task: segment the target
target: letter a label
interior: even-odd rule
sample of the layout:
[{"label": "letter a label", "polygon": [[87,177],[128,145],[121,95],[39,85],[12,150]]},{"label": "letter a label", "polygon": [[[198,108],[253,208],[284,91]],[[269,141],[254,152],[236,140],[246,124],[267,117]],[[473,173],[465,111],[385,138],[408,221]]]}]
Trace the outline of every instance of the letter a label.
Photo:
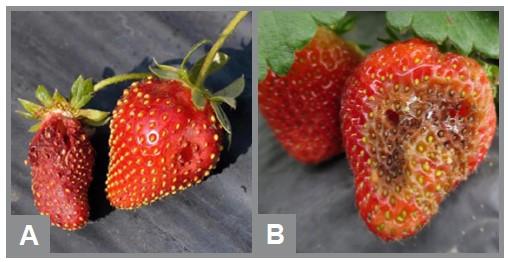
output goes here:
[{"label": "letter a label", "polygon": [[33,245],[38,246],[39,244],[34,230],[32,225],[26,225],[22,236],[20,241],[19,245],[24,246],[26,241],[32,241]]}]

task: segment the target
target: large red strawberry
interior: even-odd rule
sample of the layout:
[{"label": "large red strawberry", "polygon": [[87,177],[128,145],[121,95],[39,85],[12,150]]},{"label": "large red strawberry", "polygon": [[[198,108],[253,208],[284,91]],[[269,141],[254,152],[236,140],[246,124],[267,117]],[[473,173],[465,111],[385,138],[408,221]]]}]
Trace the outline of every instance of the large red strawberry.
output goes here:
[{"label": "large red strawberry", "polygon": [[65,99],[56,89],[52,97],[44,86],[40,85],[36,91],[36,95],[42,106],[19,98],[19,101],[27,112],[17,111],[24,117],[38,121],[38,123],[30,128],[30,132],[36,132],[29,146],[27,165],[31,166],[32,184],[32,189],[35,205],[40,214],[49,216],[51,223],[66,230],[76,230],[85,226],[89,216],[88,191],[92,178],[92,171],[94,163],[94,151],[85,128],[87,125],[98,126],[105,124],[108,120],[108,113],[97,110],[81,108],[90,101],[94,93],[107,85],[127,79],[137,78],[146,74],[119,75],[111,79],[106,79],[94,86],[91,79],[83,79],[80,75],[71,88],[71,96],[70,100]]},{"label": "large red strawberry", "polygon": [[362,217],[371,231],[384,240],[399,240],[417,233],[438,211],[439,206],[446,196],[474,171],[487,152],[496,130],[496,115],[491,86],[488,78],[482,67],[473,59],[452,53],[441,53],[434,44],[418,39],[391,44],[368,56],[349,79],[342,99],[341,120],[346,153],[355,178],[356,204]]},{"label": "large red strawberry", "polygon": [[320,27],[313,38],[303,49],[296,52],[294,62],[286,76],[279,76],[270,70],[267,74],[266,78],[259,83],[259,103],[261,112],[274,132],[276,137],[291,156],[304,163],[318,163],[337,155],[343,151],[339,120],[337,113],[340,107],[340,99],[344,86],[345,81],[357,64],[361,61],[362,57],[355,47],[342,39],[333,32],[324,27]]},{"label": "large red strawberry", "polygon": [[188,58],[203,42],[196,45],[186,57],[179,68],[158,64],[150,69],[155,75],[143,81],[134,83],[126,90],[114,109],[111,123],[110,150],[110,160],[106,191],[110,203],[117,208],[132,209],[148,204],[170,194],[174,194],[200,182],[208,176],[219,160],[224,132],[231,134],[230,124],[219,104],[223,102],[235,108],[235,98],[242,92],[244,84],[243,76],[224,89],[213,94],[205,88],[204,83],[206,76],[223,66],[229,58],[223,53],[216,53],[224,40],[248,12],[239,12],[206,57],[197,62],[191,70],[186,70],[185,66]]}]

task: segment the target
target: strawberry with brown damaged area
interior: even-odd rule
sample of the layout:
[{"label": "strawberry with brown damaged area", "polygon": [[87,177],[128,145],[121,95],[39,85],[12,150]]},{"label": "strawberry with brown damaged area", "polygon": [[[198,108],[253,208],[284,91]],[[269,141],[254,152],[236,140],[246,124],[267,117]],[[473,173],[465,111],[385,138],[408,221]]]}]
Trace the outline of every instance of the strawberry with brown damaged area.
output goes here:
[{"label": "strawberry with brown damaged area", "polygon": [[399,240],[414,235],[423,228],[438,211],[440,204],[450,192],[473,173],[488,151],[496,129],[496,115],[490,82],[483,68],[473,59],[452,53],[441,53],[434,44],[418,39],[391,44],[369,55],[348,80],[347,88],[342,99],[341,120],[346,154],[354,175],[356,191],[356,204],[362,217],[371,231],[384,240]]},{"label": "strawberry with brown damaged area", "polygon": [[41,126],[29,145],[28,162],[32,170],[32,187],[35,205],[42,215],[48,215],[52,224],[67,230],[75,230],[83,227],[88,220],[89,213],[88,196],[88,189],[92,179],[92,170],[94,162],[94,151],[89,139],[85,133],[82,125],[78,120],[60,113],[52,113],[42,120]]},{"label": "strawberry with brown damaged area", "polygon": [[196,62],[190,70],[186,69],[187,61],[194,51],[210,41],[203,41],[195,45],[183,60],[179,68],[167,65],[161,65],[156,62],[150,69],[154,75],[143,81],[133,83],[124,93],[113,112],[113,117],[110,124],[111,134],[109,142],[110,148],[110,160],[106,191],[109,201],[115,208],[132,209],[147,205],[161,198],[184,190],[203,181],[215,167],[220,155],[224,138],[231,139],[232,130],[228,119],[221,107],[222,102],[233,108],[237,107],[234,99],[242,93],[244,86],[243,76],[218,92],[212,93],[204,85],[205,78],[224,66],[229,58],[226,54],[217,51],[236,26],[249,13],[240,11],[224,30],[220,37],[206,56]]},{"label": "strawberry with brown damaged area", "polygon": [[289,154],[301,162],[313,164],[324,161],[343,152],[342,140],[338,112],[340,108],[340,98],[344,88],[345,81],[355,67],[362,60],[362,56],[356,47],[342,39],[335,33],[325,27],[319,27],[310,42],[302,49],[296,52],[294,62],[286,75],[278,75],[269,69],[266,77],[259,84],[259,103],[261,112],[274,132],[277,139],[283,146]]},{"label": "strawberry with brown damaged area", "polygon": [[76,230],[85,226],[88,221],[89,214],[88,191],[92,178],[95,152],[91,144],[87,129],[105,124],[109,118],[109,113],[97,110],[83,108],[91,99],[94,93],[107,85],[127,79],[138,79],[139,74],[117,76],[111,79],[105,79],[94,86],[91,79],[83,79],[80,75],[72,86],[69,101],[56,90],[52,96],[43,85],[39,85],[35,94],[41,105],[22,99],[18,100],[27,112],[19,111],[17,112],[26,118],[39,121],[28,130],[35,133],[28,150],[28,159],[25,163],[31,167],[32,183],[32,189],[35,205],[41,215],[49,216],[51,224],[66,230]]}]

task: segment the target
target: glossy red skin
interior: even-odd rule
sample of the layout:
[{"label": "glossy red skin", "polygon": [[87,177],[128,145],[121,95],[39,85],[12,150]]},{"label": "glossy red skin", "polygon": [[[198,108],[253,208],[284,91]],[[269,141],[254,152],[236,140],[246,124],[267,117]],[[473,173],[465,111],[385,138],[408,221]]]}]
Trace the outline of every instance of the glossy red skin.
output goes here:
[{"label": "glossy red skin", "polygon": [[82,228],[87,223],[89,215],[88,191],[92,178],[92,172],[94,161],[94,151],[89,139],[83,130],[82,124],[74,118],[66,117],[59,113],[53,113],[46,116],[37,132],[30,143],[27,163],[31,166],[32,182],[32,188],[35,205],[41,214],[49,216],[52,224],[67,230],[76,230]]},{"label": "glossy red skin", "polygon": [[441,54],[434,44],[417,39],[391,44],[368,56],[349,79],[342,99],[341,120],[346,153],[355,178],[356,204],[363,219],[371,231],[384,240],[399,240],[415,234],[438,212],[439,203],[475,170],[488,151],[496,129],[496,113],[489,81],[482,67],[472,59],[452,53]]},{"label": "glossy red skin", "polygon": [[202,181],[204,177],[208,176],[218,160],[221,148],[220,140],[222,130],[209,103],[205,107],[202,111],[197,109],[192,102],[190,89],[181,82],[174,80],[168,80],[150,79],[139,83],[134,83],[129,89],[125,90],[114,111],[110,125],[111,131],[110,142],[110,162],[106,188],[108,199],[113,206],[124,209],[131,209],[149,204],[158,199],[185,189]]},{"label": "glossy red skin", "polygon": [[289,154],[301,162],[312,164],[318,163],[337,155],[343,151],[338,113],[340,106],[340,98],[346,79],[355,67],[361,60],[361,55],[351,46],[345,42],[334,33],[324,28],[319,28],[313,39],[301,50],[297,52],[295,62],[286,76],[278,76],[270,70],[265,79],[259,83],[259,106],[261,112],[274,132],[276,137]]}]

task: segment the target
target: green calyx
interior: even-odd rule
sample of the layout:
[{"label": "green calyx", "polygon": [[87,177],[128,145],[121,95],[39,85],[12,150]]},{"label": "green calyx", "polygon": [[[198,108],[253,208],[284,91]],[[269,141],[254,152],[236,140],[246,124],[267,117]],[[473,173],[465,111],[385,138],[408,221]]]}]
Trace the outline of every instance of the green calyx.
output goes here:
[{"label": "green calyx", "polygon": [[187,68],[187,63],[192,55],[201,47],[212,42],[209,40],[203,40],[195,44],[186,55],[178,67],[160,64],[154,59],[154,65],[149,67],[150,71],[158,78],[166,80],[177,80],[183,82],[191,91],[192,100],[197,109],[203,110],[208,102],[209,102],[219,122],[228,135],[230,141],[232,132],[230,122],[221,106],[224,103],[236,110],[236,98],[243,92],[245,84],[244,75],[237,79],[219,91],[213,93],[206,88],[204,83],[206,78],[223,68],[229,60],[229,55],[218,51],[228,36],[233,32],[236,27],[249,12],[244,11],[240,11],[225,28],[218,39],[213,45],[209,52],[203,57],[196,61],[192,67]]},{"label": "green calyx", "polygon": [[40,103],[40,105],[24,99],[18,98],[18,100],[25,111],[15,111],[27,119],[39,121],[28,130],[33,133],[38,130],[40,123],[44,118],[48,114],[57,112],[69,117],[76,118],[88,125],[96,127],[104,125],[109,121],[110,117],[109,112],[102,111],[94,109],[85,109],[83,108],[93,97],[96,92],[109,85],[121,82],[126,80],[143,79],[150,74],[130,74],[118,75],[101,81],[94,85],[91,78],[85,79],[80,75],[73,83],[71,89],[71,94],[69,99],[65,98],[56,88],[52,96],[44,85],[38,85],[34,95]]}]

